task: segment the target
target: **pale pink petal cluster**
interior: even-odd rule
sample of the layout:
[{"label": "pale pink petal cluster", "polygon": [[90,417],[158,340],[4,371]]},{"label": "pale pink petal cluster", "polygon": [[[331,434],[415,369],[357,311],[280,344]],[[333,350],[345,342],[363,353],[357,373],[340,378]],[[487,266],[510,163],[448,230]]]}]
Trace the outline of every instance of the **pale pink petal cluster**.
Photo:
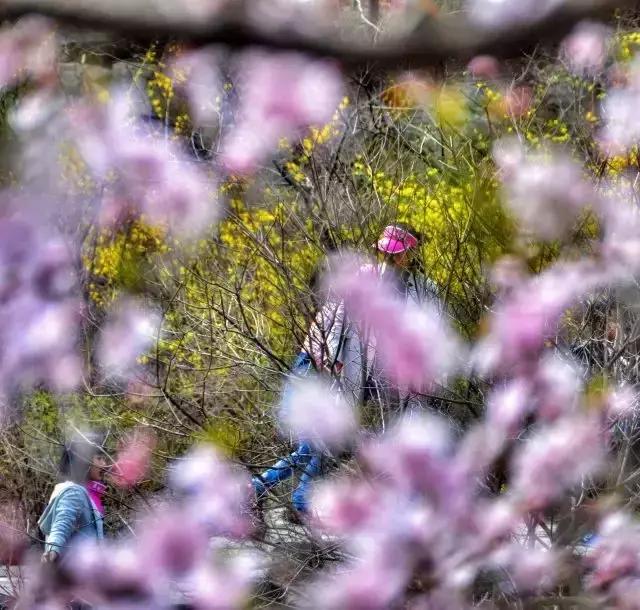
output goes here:
[{"label": "pale pink petal cluster", "polygon": [[496,371],[518,375],[524,368],[530,371],[536,368],[545,347],[545,341],[556,335],[561,317],[565,310],[576,303],[581,296],[588,293],[603,282],[600,271],[590,260],[573,263],[560,263],[537,275],[526,279],[520,278],[497,305],[489,318],[489,332],[475,344],[472,355],[472,362],[479,372],[485,374]]},{"label": "pale pink petal cluster", "polygon": [[134,116],[132,104],[123,93],[116,92],[112,102],[103,107],[79,103],[69,109],[68,118],[72,128],[72,135],[84,159],[97,179],[105,182],[106,208],[102,215],[102,221],[114,223],[119,222],[134,212],[150,222],[167,228],[179,237],[192,238],[207,230],[217,217],[217,184],[210,168],[186,155],[174,142],[155,133],[148,133]]},{"label": "pale pink petal cluster", "polygon": [[531,510],[536,510],[548,505],[560,497],[562,493],[577,485],[581,484],[584,477],[597,474],[605,464],[604,438],[601,421],[593,416],[575,416],[564,418],[547,427],[541,428],[535,436],[526,442],[514,457],[512,491],[516,498]]},{"label": "pale pink petal cluster", "polygon": [[118,486],[125,487],[131,487],[141,482],[148,473],[152,455],[156,442],[155,434],[151,431],[142,429],[137,430],[126,439],[116,458],[112,471],[112,476],[113,480]]},{"label": "pale pink petal cluster", "polygon": [[347,313],[358,326],[363,337],[371,336],[375,345],[376,357],[380,358],[385,375],[401,388],[416,391],[422,391],[458,368],[461,362],[463,352],[461,343],[432,303],[417,304],[403,299],[396,289],[390,272],[382,276],[379,269],[358,258],[346,256],[335,259],[334,269],[327,282],[333,294],[344,301]]},{"label": "pale pink petal cluster", "polygon": [[193,449],[183,458],[177,460],[170,472],[169,480],[171,487],[185,498],[185,505],[194,520],[202,526],[209,536],[218,535],[243,536],[249,532],[250,526],[247,509],[252,499],[252,489],[248,475],[244,470],[234,469],[213,447],[199,446]]},{"label": "pale pink petal cluster", "polygon": [[145,354],[160,338],[160,319],[158,313],[145,307],[142,303],[128,297],[116,303],[109,318],[102,329],[97,349],[97,356],[101,367],[107,376],[126,378],[130,377],[137,367],[139,358]]},{"label": "pale pink petal cluster", "polygon": [[353,437],[357,430],[357,414],[353,407],[337,389],[331,387],[325,380],[310,378],[292,381],[291,399],[289,407],[279,415],[283,426],[297,438],[312,442],[316,446],[340,448],[345,446]]},{"label": "pale pink petal cluster", "polygon": [[604,67],[607,56],[607,51],[609,32],[603,25],[590,22],[581,22],[571,34],[564,39],[561,49],[562,55],[572,72],[581,76],[592,76],[601,72]]},{"label": "pale pink petal cluster", "polygon": [[45,235],[40,228],[19,217],[1,217],[0,225],[0,395],[20,389],[27,390],[33,385],[42,383],[58,391],[72,390],[80,380],[81,364],[77,349],[78,328],[81,312],[81,305],[76,291],[77,283],[70,252],[66,244],[54,234]]},{"label": "pale pink petal cluster", "polygon": [[38,17],[27,17],[10,26],[5,26],[0,32],[0,88],[15,85],[29,77],[33,79],[40,85],[48,85],[55,79],[56,71],[56,41],[52,21]]},{"label": "pale pink petal cluster", "polygon": [[[587,563],[590,568],[587,579],[587,586],[591,591],[608,592],[614,603],[618,598],[627,599],[629,591],[638,592],[640,585],[640,528],[631,515],[623,512],[617,512],[611,514],[604,519],[600,525],[592,553],[588,556]],[[614,607],[629,608],[633,607],[622,604]]]},{"label": "pale pink petal cluster", "polygon": [[240,105],[236,126],[223,142],[222,157],[223,163],[229,172],[242,174],[252,171],[270,154],[274,152],[281,140],[299,137],[311,126],[321,127],[330,121],[342,97],[342,77],[336,65],[324,60],[311,60],[295,53],[269,54],[252,50],[244,55],[240,69]]},{"label": "pale pink petal cluster", "polygon": [[587,179],[584,171],[578,164],[565,154],[548,152],[528,152],[514,139],[499,141],[494,148],[494,158],[500,171],[507,203],[525,233],[544,240],[551,240],[561,238],[570,230],[585,207],[595,202],[595,194]]},{"label": "pale pink petal cluster", "polygon": [[640,97],[640,61],[635,59],[624,74],[623,82],[616,86],[610,88],[602,103],[601,113],[603,125],[598,134],[598,142],[603,152],[608,155],[623,154],[636,145],[640,137],[640,118],[636,111]]},{"label": "pale pink petal cluster", "polygon": [[218,121],[218,104],[222,89],[218,65],[219,60],[214,51],[206,49],[186,52],[178,56],[172,65],[172,70],[174,81],[185,93],[189,104],[190,116],[196,126],[201,127],[215,125]]}]

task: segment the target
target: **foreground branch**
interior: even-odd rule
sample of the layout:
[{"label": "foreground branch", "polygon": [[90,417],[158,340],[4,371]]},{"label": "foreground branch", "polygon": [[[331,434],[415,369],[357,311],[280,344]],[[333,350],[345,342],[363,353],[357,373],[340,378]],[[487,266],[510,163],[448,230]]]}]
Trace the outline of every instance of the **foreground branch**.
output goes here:
[{"label": "foreground branch", "polygon": [[54,18],[67,25],[111,32],[137,42],[148,43],[161,38],[175,38],[194,45],[219,44],[235,49],[257,46],[275,50],[301,51],[313,55],[337,59],[346,67],[356,67],[373,63],[382,68],[414,68],[432,66],[447,60],[467,60],[476,55],[489,54],[502,59],[514,58],[542,43],[553,43],[562,39],[576,23],[584,19],[607,20],[615,9],[634,7],[637,0],[569,0],[535,23],[494,30],[479,29],[461,13],[435,18],[426,17],[422,24],[411,33],[401,37],[384,39],[377,44],[351,33],[349,39],[343,38],[337,30],[303,22],[300,27],[286,19],[277,22],[278,16],[260,19],[260,2],[233,0],[227,8],[206,17],[199,15],[177,2],[130,1],[114,0],[103,2],[96,0],[0,0],[0,19],[13,19],[29,14],[38,14]]}]

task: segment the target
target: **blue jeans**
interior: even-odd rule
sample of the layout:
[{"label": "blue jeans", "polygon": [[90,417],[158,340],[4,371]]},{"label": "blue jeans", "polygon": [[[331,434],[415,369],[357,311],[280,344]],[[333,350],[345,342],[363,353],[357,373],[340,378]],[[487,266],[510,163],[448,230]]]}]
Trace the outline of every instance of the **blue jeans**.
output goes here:
[{"label": "blue jeans", "polygon": [[[296,450],[286,457],[280,460],[273,466],[257,477],[253,477],[253,483],[258,499],[262,499],[267,491],[279,483],[292,477],[296,470],[301,471],[299,482],[292,495],[292,502],[297,511],[304,512],[308,511],[308,495],[311,481],[321,473],[322,461],[322,454],[312,446],[309,442],[301,440],[298,444]],[[305,352],[301,352],[296,359],[292,368],[292,374],[299,377],[306,376],[312,369],[311,359]],[[285,412],[290,403],[292,392],[292,385],[288,382],[284,386],[281,402],[281,410]]]}]

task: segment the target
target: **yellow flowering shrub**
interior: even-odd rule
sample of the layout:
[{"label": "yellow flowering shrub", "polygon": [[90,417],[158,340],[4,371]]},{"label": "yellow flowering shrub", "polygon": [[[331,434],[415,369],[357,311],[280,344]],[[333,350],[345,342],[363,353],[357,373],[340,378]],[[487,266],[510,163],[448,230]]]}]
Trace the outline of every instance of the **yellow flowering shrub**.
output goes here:
[{"label": "yellow flowering shrub", "polygon": [[87,238],[83,251],[83,264],[89,275],[89,280],[87,288],[89,297],[95,304],[107,305],[123,290],[137,290],[141,281],[140,275],[145,264],[153,254],[167,252],[169,248],[162,229],[146,224],[142,218],[130,222],[124,227],[118,230],[104,229],[97,229]]}]

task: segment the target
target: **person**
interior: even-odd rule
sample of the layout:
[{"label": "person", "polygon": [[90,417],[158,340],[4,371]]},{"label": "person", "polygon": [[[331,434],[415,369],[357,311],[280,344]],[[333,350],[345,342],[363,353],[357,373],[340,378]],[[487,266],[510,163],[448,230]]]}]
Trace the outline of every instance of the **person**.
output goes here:
[{"label": "person", "polygon": [[[302,348],[291,369],[290,378],[284,386],[280,409],[286,409],[293,391],[291,380],[307,376],[314,370],[331,375],[337,381],[340,388],[357,403],[375,395],[380,398],[386,385],[386,395],[390,392],[376,363],[374,345],[346,317],[343,303],[334,301],[329,298],[323,304],[310,327]],[[379,269],[380,273],[394,273],[396,287],[404,297],[417,303],[436,299],[435,286],[425,278],[421,271],[416,253],[420,242],[417,232],[398,224],[386,226],[375,245],[381,258]],[[304,439],[297,442],[296,450],[253,479],[258,516],[263,520],[264,500],[269,489],[292,477],[296,471],[300,472],[299,481],[292,494],[292,520],[297,523],[308,511],[308,498],[311,482],[322,473],[324,454],[309,441]],[[404,396],[404,400],[409,403],[412,397]]]},{"label": "person", "polygon": [[[343,338],[339,347],[332,346],[340,351],[336,357],[341,372],[341,383],[344,390],[356,403],[377,403],[380,407],[383,429],[386,411],[397,411],[402,412],[420,407],[422,403],[421,397],[414,393],[402,392],[387,379],[376,352],[375,338],[346,319],[344,323]],[[396,223],[385,227],[375,245],[379,259],[377,270],[380,275],[389,279],[402,300],[409,301],[418,306],[429,303],[442,310],[436,285],[427,278],[422,268],[421,259],[418,255],[422,238],[416,230],[406,225]]]},{"label": "person", "polygon": [[[264,523],[264,503],[268,490],[280,483],[291,478],[296,471],[300,473],[299,481],[292,494],[292,506],[289,514],[293,522],[300,522],[302,516],[308,512],[308,502],[309,484],[322,472],[323,458],[322,452],[316,449],[310,441],[302,439],[298,441],[295,450],[261,474],[252,479],[256,500],[256,508],[260,522]],[[313,358],[311,344],[315,331],[310,330],[301,350],[295,360],[283,389],[280,408],[281,413],[287,409],[293,396],[294,388],[293,380],[306,377],[314,370],[328,370],[327,366],[321,364],[320,360]],[[312,325],[313,329],[317,323],[317,319]]]},{"label": "person", "polygon": [[38,526],[45,537],[45,548],[42,558],[43,562],[54,562],[64,557],[71,544],[83,539],[101,540],[104,536],[104,528],[103,524],[104,510],[102,496],[105,490],[105,477],[108,471],[107,462],[98,443],[84,437],[72,440],[64,449],[60,464],[59,473],[60,482],[56,484],[50,497],[48,504],[38,522]]}]

